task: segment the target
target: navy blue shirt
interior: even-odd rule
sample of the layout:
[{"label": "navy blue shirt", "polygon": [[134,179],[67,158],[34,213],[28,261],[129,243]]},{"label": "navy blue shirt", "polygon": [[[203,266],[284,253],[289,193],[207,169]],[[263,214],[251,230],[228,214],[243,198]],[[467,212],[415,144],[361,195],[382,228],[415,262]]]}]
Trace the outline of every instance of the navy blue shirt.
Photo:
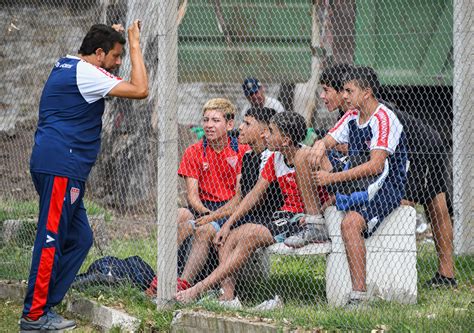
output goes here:
[{"label": "navy blue shirt", "polygon": [[58,60],[55,65],[44,87],[40,101],[38,125],[35,135],[34,145],[30,162],[30,170],[34,172],[50,174],[86,181],[92,167],[96,160],[99,151],[102,125],[102,117],[104,110],[104,98],[112,88],[121,82],[121,78],[116,77],[105,70],[73,56],[68,56]]},{"label": "navy blue shirt", "polygon": [[334,128],[328,132],[338,143],[344,143],[348,144],[349,156],[369,155],[371,150],[378,149],[385,150],[388,154],[386,169],[387,175],[382,190],[386,187],[385,184],[389,186],[397,192],[392,194],[399,200],[403,197],[406,178],[407,166],[407,159],[406,140],[403,126],[393,111],[389,109],[385,105],[380,104],[375,112],[365,124],[359,124],[359,110],[348,111],[337,123]]}]

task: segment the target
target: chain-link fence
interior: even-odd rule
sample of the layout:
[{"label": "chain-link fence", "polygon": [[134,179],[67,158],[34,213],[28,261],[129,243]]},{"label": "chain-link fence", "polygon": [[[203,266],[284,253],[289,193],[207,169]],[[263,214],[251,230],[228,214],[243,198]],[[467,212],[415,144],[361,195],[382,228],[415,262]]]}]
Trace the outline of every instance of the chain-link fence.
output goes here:
[{"label": "chain-link fence", "polygon": [[[113,295],[112,300],[134,306],[166,308],[173,300],[214,310],[219,305],[253,317],[257,314],[285,325],[309,328],[467,331],[472,320],[473,256],[473,141],[470,97],[472,86],[472,5],[471,1],[271,0],[179,0],[170,1],[92,0],[71,1],[51,0],[2,1],[1,15],[0,186],[0,279],[27,280],[29,272],[38,216],[38,196],[30,178],[29,165],[43,87],[58,57],[76,54],[87,31],[95,23],[131,25],[134,19],[142,19],[141,46],[149,80],[149,97],[140,101],[106,97],[101,151],[87,183],[85,202],[95,241],[72,287],[90,297]],[[132,67],[127,41],[121,67],[115,74],[129,81]]]}]

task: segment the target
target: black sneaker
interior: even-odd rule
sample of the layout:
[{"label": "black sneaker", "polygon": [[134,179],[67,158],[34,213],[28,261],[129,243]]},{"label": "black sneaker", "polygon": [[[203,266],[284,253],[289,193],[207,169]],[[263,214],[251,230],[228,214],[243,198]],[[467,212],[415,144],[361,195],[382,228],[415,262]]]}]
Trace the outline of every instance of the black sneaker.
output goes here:
[{"label": "black sneaker", "polygon": [[455,279],[456,278],[449,278],[442,275],[438,272],[437,272],[434,277],[425,283],[425,287],[430,288],[435,288],[433,289],[440,288],[457,288],[457,283]]},{"label": "black sneaker", "polygon": [[42,316],[38,319],[34,321],[30,321],[25,318],[21,318],[19,323],[20,325],[20,333],[46,332],[62,332],[74,329],[76,325],[74,321],[68,320],[65,319],[55,313],[49,313]]}]

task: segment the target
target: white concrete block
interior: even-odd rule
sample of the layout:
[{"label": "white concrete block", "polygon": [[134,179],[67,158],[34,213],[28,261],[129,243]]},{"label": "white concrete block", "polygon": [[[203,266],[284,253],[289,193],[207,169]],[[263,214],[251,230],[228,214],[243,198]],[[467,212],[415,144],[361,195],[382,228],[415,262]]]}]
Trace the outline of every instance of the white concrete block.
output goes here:
[{"label": "white concrete block", "polygon": [[[416,226],[416,212],[414,208],[407,206],[401,206],[386,218],[373,236],[366,240],[367,258],[367,274],[366,281],[370,296],[403,303],[415,303],[417,295],[416,244],[415,230]],[[345,214],[330,206],[326,211],[325,216],[331,242],[318,244],[311,244],[299,249],[294,249],[287,247],[282,243],[274,244],[261,252],[265,255],[260,259],[265,271],[269,269],[268,260],[270,254],[289,255],[322,255],[327,254],[326,283],[326,291],[328,303],[334,306],[342,306],[347,303],[352,286],[344,245],[341,235],[340,226]]]},{"label": "white concrete block", "polygon": [[[416,245],[415,229],[416,225],[416,212],[413,207],[403,206],[398,208],[388,216],[376,232],[366,241],[367,257],[367,274],[366,281],[369,294],[373,297],[380,297],[387,300],[392,300],[404,303],[415,303],[417,296]],[[326,289],[328,304],[336,306],[343,306],[347,301],[352,287],[344,245],[341,235],[340,227],[344,214],[337,211],[333,206],[326,211],[326,221],[332,242],[332,253],[328,254],[326,277]]]},{"label": "white concrete block", "polygon": [[284,243],[280,243],[274,244],[267,248],[266,247],[266,252],[270,254],[291,255],[314,255],[327,254],[332,252],[332,246],[331,242],[326,242],[324,243],[320,243],[310,244],[301,248],[297,249],[288,247]]}]

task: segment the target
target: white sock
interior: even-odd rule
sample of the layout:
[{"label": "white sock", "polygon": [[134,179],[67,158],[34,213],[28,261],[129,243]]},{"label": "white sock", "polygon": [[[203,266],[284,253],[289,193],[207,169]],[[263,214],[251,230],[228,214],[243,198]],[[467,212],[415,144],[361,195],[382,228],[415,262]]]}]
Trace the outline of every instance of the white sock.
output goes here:
[{"label": "white sock", "polygon": [[319,215],[307,215],[305,216],[305,220],[306,224],[310,224],[325,225],[325,220],[322,214],[317,214]]},{"label": "white sock", "polygon": [[350,299],[357,300],[367,300],[368,296],[366,291],[356,291],[352,290],[350,294]]}]

